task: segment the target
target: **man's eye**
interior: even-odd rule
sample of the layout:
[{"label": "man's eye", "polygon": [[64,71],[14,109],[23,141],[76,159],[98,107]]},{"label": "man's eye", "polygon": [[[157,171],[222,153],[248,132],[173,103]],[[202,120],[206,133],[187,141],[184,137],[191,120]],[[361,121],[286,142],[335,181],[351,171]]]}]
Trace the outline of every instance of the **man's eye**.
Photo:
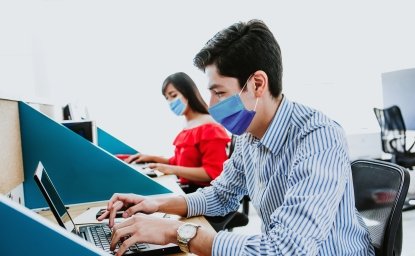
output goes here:
[{"label": "man's eye", "polygon": [[215,92],[215,95],[219,98],[221,98],[224,94],[224,92]]}]

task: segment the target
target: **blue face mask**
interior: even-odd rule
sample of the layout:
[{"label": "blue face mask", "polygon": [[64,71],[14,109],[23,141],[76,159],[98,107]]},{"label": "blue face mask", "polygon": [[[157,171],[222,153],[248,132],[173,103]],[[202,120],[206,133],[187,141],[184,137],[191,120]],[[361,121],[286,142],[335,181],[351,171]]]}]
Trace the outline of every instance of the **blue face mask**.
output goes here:
[{"label": "blue face mask", "polygon": [[178,96],[177,98],[173,100],[170,102],[169,103],[170,108],[175,114],[179,116],[183,114],[186,108],[186,106],[183,102]]},{"label": "blue face mask", "polygon": [[255,111],[258,100],[258,97],[254,110],[250,111],[246,109],[241,100],[240,95],[243,89],[247,85],[245,84],[240,93],[232,96],[216,104],[208,109],[209,113],[215,120],[226,128],[231,133],[236,135],[240,135],[244,133],[252,121],[256,112]]}]

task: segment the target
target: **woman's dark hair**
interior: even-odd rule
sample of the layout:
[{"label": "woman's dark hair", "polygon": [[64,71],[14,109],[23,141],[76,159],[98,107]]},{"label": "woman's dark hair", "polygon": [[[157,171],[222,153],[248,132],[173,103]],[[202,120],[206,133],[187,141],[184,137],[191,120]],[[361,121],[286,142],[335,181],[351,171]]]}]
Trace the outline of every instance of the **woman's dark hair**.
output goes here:
[{"label": "woman's dark hair", "polygon": [[201,96],[199,90],[194,82],[187,74],[182,72],[178,72],[171,75],[167,77],[164,81],[162,85],[162,94],[165,95],[166,89],[169,84],[170,84],[184,96],[188,100],[188,104],[191,109],[196,112],[204,114],[208,114],[207,105]]},{"label": "woman's dark hair", "polygon": [[279,96],[282,90],[282,61],[280,48],[274,36],[265,23],[259,20],[251,20],[246,23],[242,22],[236,23],[225,29],[219,32],[211,39],[206,44],[194,58],[194,65],[203,71],[205,71],[206,66],[213,64],[216,66],[220,75],[237,78],[241,88],[252,73],[258,70],[264,71],[268,75],[269,88],[271,95],[275,98]]}]

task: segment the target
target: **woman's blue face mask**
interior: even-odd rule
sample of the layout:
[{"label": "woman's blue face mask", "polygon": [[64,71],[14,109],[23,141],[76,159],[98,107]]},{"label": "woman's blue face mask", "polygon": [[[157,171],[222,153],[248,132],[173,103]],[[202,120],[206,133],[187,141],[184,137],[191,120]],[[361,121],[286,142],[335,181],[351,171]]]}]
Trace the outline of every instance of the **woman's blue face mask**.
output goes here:
[{"label": "woman's blue face mask", "polygon": [[240,92],[216,104],[208,109],[209,113],[215,120],[226,128],[231,133],[236,135],[240,135],[244,133],[252,121],[256,112],[255,112],[258,100],[258,97],[255,105],[254,110],[250,111],[246,109],[242,101],[241,100],[240,95],[247,83],[251,77],[250,76]]},{"label": "woman's blue face mask", "polygon": [[186,108],[186,106],[181,99],[181,98],[178,97],[173,100],[169,102],[169,106],[172,111],[178,116],[183,115],[184,112]]}]

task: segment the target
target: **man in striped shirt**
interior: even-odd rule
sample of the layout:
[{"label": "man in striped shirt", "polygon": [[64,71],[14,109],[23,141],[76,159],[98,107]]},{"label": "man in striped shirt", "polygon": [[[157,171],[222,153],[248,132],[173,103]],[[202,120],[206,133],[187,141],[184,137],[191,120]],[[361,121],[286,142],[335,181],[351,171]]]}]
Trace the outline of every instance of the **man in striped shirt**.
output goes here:
[{"label": "man in striped shirt", "polygon": [[[239,135],[232,156],[224,165],[224,171],[210,186],[183,197],[163,197],[156,199],[149,199],[141,196],[115,194],[109,203],[106,215],[111,214],[110,226],[114,225],[113,218],[117,209],[129,207],[124,216],[130,216],[137,212],[150,212],[161,211],[190,217],[198,215],[219,216],[236,210],[243,195],[249,195],[254,206],[262,220],[262,234],[239,234],[223,231],[215,233],[200,227],[186,227],[190,237],[185,242],[184,249],[202,255],[375,255],[366,226],[355,208],[354,194],[347,145],[342,128],[320,112],[289,100],[282,92],[282,66],[280,48],[272,33],[262,21],[253,20],[246,23],[237,23],[216,34],[194,58],[195,65],[207,74],[211,96],[209,113],[220,123],[233,134]],[[183,223],[176,221],[159,221],[137,213],[133,218],[114,226],[113,245],[127,233],[132,236],[123,243],[122,251],[135,241],[159,243],[172,242],[182,244]]]}]

